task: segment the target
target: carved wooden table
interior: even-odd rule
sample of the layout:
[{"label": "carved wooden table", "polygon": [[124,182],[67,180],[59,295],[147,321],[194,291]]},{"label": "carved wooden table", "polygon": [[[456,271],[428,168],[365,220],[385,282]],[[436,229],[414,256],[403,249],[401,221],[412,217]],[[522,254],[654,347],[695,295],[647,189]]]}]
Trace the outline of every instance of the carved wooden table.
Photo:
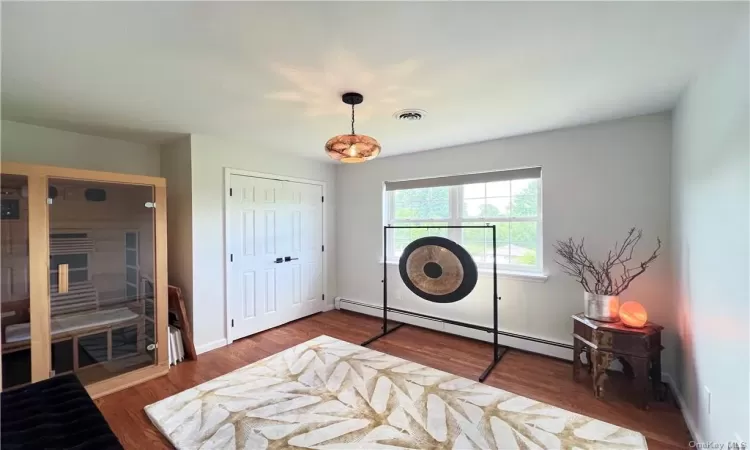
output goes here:
[{"label": "carved wooden table", "polygon": [[638,395],[638,405],[644,409],[648,409],[648,401],[653,395],[657,398],[662,398],[661,365],[661,326],[648,322],[645,327],[639,329],[626,327],[620,322],[611,323],[601,322],[586,318],[582,312],[572,316],[574,324],[574,352],[573,379],[578,382],[578,375],[582,366],[581,353],[585,352],[593,380],[594,393],[597,398],[602,398],[604,391],[603,385],[607,377],[606,371],[613,360],[618,359],[623,363],[623,371],[631,378]]}]

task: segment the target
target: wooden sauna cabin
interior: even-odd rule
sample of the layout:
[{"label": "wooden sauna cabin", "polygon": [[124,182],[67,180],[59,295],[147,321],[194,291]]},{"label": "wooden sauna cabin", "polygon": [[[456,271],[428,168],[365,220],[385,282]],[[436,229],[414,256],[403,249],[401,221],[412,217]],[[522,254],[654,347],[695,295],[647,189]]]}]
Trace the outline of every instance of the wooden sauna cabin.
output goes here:
[{"label": "wooden sauna cabin", "polygon": [[75,373],[94,398],[164,374],[168,371],[167,346],[158,344],[167,340],[166,205],[166,182],[161,178],[2,162],[0,179],[2,212],[0,219],[1,257],[2,264],[0,302],[2,317],[0,324],[2,351],[2,389],[6,390],[66,373]]}]

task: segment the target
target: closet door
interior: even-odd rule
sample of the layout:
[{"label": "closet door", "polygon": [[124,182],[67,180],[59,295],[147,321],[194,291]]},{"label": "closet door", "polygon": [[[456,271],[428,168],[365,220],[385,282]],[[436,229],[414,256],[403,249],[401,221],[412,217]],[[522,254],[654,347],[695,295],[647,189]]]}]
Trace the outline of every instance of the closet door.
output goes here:
[{"label": "closet door", "polygon": [[48,178],[49,261],[51,360],[52,376],[74,372],[86,386],[142,368],[154,365],[156,361],[156,315],[154,278],[155,210],[154,188],[150,186],[57,178]]},{"label": "closet door", "polygon": [[0,177],[2,210],[0,218],[0,278],[1,284],[0,297],[2,337],[2,390],[26,385],[32,381],[32,354],[30,334],[32,315],[31,317],[29,266],[29,226],[28,177],[24,175],[4,174]]}]

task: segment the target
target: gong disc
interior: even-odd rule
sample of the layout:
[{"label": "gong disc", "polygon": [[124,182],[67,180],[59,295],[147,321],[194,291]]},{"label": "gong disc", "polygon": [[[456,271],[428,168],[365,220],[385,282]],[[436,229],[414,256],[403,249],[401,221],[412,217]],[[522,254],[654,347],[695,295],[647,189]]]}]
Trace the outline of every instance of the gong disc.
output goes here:
[{"label": "gong disc", "polygon": [[406,247],[399,261],[399,272],[404,283],[413,293],[426,300],[439,303],[451,303],[462,299],[472,291],[477,281],[477,270],[476,263],[465,249],[455,242],[443,237],[430,236],[417,239]]}]

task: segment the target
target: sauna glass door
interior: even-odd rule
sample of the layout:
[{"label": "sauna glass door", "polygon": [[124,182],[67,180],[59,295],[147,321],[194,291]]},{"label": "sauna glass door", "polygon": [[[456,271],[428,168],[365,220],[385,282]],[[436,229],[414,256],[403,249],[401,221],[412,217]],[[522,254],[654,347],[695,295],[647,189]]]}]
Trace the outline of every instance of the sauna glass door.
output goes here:
[{"label": "sauna glass door", "polygon": [[28,183],[27,176],[3,174],[0,178],[2,210],[0,217],[0,262],[2,271],[0,275],[1,284],[0,303],[2,314],[0,325],[2,332],[2,386],[3,390],[26,385],[32,381],[30,327],[31,318],[30,306],[29,257]]},{"label": "sauna glass door", "polygon": [[155,343],[154,248],[154,189],[150,186],[50,178],[48,182],[48,192],[51,361],[52,375],[74,372],[85,386],[138,369],[153,365],[156,361]]}]

